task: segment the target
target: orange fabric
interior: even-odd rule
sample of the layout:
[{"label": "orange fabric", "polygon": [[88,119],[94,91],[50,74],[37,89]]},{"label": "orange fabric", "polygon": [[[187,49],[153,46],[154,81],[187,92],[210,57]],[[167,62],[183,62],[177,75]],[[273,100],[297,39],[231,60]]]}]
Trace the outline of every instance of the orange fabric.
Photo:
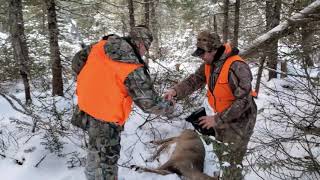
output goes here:
[{"label": "orange fabric", "polygon": [[[230,87],[229,88],[228,79],[229,69],[231,65],[234,61],[243,61],[241,57],[237,55],[228,58],[225,62],[221,70],[214,88],[213,93],[208,89],[207,93],[209,105],[213,108],[215,112],[221,112],[230,107],[233,102],[235,98]],[[205,65],[205,72],[207,84],[209,84],[210,70],[210,65]]]},{"label": "orange fabric", "polygon": [[257,97],[258,95],[258,94],[256,90],[253,90],[252,89],[251,94],[253,97]]},{"label": "orange fabric", "polygon": [[229,43],[225,43],[224,45],[225,49],[224,54],[230,54],[232,50],[232,48],[230,44]]},{"label": "orange fabric", "polygon": [[131,64],[114,61],[108,56],[105,53],[104,46],[107,42],[106,40],[102,40],[92,47],[92,48],[87,61],[77,78],[77,84],[78,106],[82,110],[93,117],[102,121],[111,122],[121,125],[123,125],[127,119],[131,111],[132,100],[127,91],[124,82],[127,76],[133,71],[143,65],[139,64]]}]

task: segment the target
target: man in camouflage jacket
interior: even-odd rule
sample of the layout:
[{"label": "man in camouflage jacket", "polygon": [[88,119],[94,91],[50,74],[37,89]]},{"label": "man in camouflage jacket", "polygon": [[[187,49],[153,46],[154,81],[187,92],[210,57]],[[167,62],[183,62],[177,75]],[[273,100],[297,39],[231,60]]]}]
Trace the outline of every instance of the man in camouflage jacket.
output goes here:
[{"label": "man in camouflage jacket", "polygon": [[[257,108],[252,96],[251,89],[252,74],[248,65],[242,61],[236,61],[231,64],[228,74],[228,83],[233,95],[235,99],[227,109],[212,116],[206,116],[199,118],[201,124],[203,128],[209,128],[213,127],[215,130],[215,139],[223,143],[214,142],[214,149],[219,159],[221,165],[225,162],[231,163],[229,167],[221,167],[223,171],[222,176],[222,180],[234,180],[243,179],[242,170],[242,161],[247,149],[247,146],[255,125],[257,112]],[[199,33],[197,40],[197,49],[192,55],[200,58],[205,61],[196,71],[184,80],[176,85],[165,93],[165,98],[171,100],[174,96],[178,99],[184,98],[196,90],[205,86],[206,85],[205,64],[210,65],[212,69],[207,87],[212,92],[215,87],[217,79],[224,64],[227,58],[238,54],[239,50],[234,47],[229,53],[225,53],[226,45],[223,46],[218,35],[209,31],[204,31]]]},{"label": "man in camouflage jacket", "polygon": [[[141,58],[151,45],[152,39],[152,35],[148,29],[143,26],[138,26],[133,28],[128,37],[120,37],[116,35],[109,35],[102,38],[108,42],[104,45],[104,52],[114,61],[126,63],[142,64],[145,65],[136,69],[128,75],[124,82],[129,95],[132,98],[133,102],[145,112],[160,115],[168,114],[173,112],[173,106],[171,102],[163,99],[155,92],[148,70],[147,65]],[[79,118],[81,123],[87,123],[84,128],[88,131],[89,139],[89,143],[86,168],[85,173],[88,180],[113,180],[117,179],[117,170],[118,172],[117,162],[120,152],[120,133],[124,128],[113,123],[101,121],[78,109],[74,118]],[[73,71],[78,75],[83,67],[84,67],[91,50],[92,45],[86,47],[80,51],[74,56],[72,64]],[[140,46],[140,42],[143,42],[143,46]]]}]

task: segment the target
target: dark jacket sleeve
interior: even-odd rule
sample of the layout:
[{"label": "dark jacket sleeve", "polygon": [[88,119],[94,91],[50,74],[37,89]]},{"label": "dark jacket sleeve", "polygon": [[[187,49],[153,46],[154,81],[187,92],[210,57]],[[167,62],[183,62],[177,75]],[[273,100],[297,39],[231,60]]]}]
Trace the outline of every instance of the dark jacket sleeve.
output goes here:
[{"label": "dark jacket sleeve", "polygon": [[90,45],[88,46],[87,46],[82,49],[78,52],[76,53],[72,60],[72,69],[77,76],[79,74],[81,70],[84,66],[90,53],[91,49],[91,45]]},{"label": "dark jacket sleeve", "polygon": [[191,94],[195,91],[205,86],[206,82],[205,73],[205,64],[201,64],[201,66],[192,74],[184,80],[179,83],[173,87],[176,91],[177,95],[176,97],[179,99],[181,99]]},{"label": "dark jacket sleeve", "polygon": [[251,90],[252,90],[251,86],[252,76],[249,66],[245,63],[244,62],[236,61],[231,66],[229,72],[229,76],[228,78],[231,89],[236,99],[230,107],[221,113],[220,112],[219,117],[222,121],[218,122],[218,124],[221,123],[226,123],[230,122],[235,119],[238,119],[243,113],[249,109],[251,105],[253,100],[251,94]]},{"label": "dark jacket sleeve", "polygon": [[135,104],[145,112],[154,114],[159,115],[171,114],[173,111],[173,106],[170,102],[165,100],[157,94],[155,90],[152,82],[149,75],[147,75],[143,67],[140,67],[128,75],[128,76],[125,81],[125,84],[128,90],[129,95],[131,96]]}]

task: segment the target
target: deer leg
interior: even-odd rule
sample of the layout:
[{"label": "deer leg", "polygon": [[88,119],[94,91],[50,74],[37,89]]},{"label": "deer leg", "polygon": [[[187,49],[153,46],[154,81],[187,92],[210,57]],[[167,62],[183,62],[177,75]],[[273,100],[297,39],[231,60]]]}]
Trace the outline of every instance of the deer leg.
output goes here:
[{"label": "deer leg", "polygon": [[155,160],[158,156],[159,158],[160,153],[165,149],[171,144],[174,142],[174,138],[169,138],[167,139],[156,141],[151,142],[158,145],[161,145],[160,148],[158,148],[154,155],[147,159],[147,162],[151,162]]},{"label": "deer leg", "polygon": [[152,169],[144,167],[136,166],[137,165],[133,165],[131,166],[132,170],[134,168],[135,171],[142,172],[148,172],[155,173],[163,175],[171,174],[172,172],[169,171],[164,169],[158,169],[160,168],[156,169]]},{"label": "deer leg", "polygon": [[165,139],[161,140],[157,140],[151,141],[149,142],[156,145],[160,145],[167,142],[173,141],[175,138],[176,137],[173,137]]},{"label": "deer leg", "polygon": [[169,172],[178,174],[180,177],[182,173],[180,167],[175,164],[176,160],[172,159],[170,159],[158,168],[160,170],[164,170],[169,171]]}]

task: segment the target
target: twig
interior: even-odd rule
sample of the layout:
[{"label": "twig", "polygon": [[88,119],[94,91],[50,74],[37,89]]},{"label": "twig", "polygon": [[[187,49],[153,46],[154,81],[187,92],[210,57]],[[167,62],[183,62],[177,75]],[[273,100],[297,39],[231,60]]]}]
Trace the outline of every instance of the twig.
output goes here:
[{"label": "twig", "polygon": [[13,109],[21,113],[29,116],[29,113],[26,112],[20,109],[16,106],[15,105],[12,100],[7,97],[8,96],[2,93],[0,93],[1,96],[6,99],[9,104],[10,104]]},{"label": "twig", "polygon": [[253,166],[249,161],[247,157],[246,158],[246,159],[250,167],[256,175],[262,179],[263,180],[265,179],[260,175],[259,174],[254,168]]},{"label": "twig", "polygon": [[34,167],[36,167],[37,168],[40,164],[46,157],[48,155],[44,155],[40,160]]},{"label": "twig", "polygon": [[173,74],[173,71],[172,71],[160,63],[155,59],[153,59],[151,58],[153,62],[157,64],[168,71],[169,72]]},{"label": "twig", "polygon": [[[292,74],[277,70],[267,67],[263,67],[263,69],[266,69],[277,73],[279,74],[295,77],[305,78],[308,79],[319,80],[319,77],[312,77],[305,75],[296,74]],[[253,64],[259,65],[260,67],[260,64],[255,62]]]}]

